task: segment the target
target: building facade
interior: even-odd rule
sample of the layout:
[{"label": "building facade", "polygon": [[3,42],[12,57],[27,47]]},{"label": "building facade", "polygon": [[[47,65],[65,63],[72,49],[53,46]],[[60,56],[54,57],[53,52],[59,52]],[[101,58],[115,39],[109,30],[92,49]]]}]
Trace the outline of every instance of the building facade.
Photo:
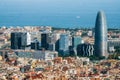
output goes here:
[{"label": "building facade", "polygon": [[79,44],[77,47],[77,54],[78,56],[82,56],[85,57],[90,56],[94,54],[94,48],[93,44],[92,44],[82,43],[84,44]]},{"label": "building facade", "polygon": [[29,33],[27,32],[12,32],[11,35],[11,49],[25,49],[25,47],[29,46],[31,43],[31,37]]},{"label": "building facade", "polygon": [[41,49],[39,47],[39,41],[37,40],[33,40],[35,41],[31,42],[31,49],[37,50]]},{"label": "building facade", "polygon": [[59,46],[59,51],[64,53],[68,53],[69,49],[69,34],[65,33],[64,33],[60,35]]},{"label": "building facade", "polygon": [[72,46],[76,49],[79,43],[80,45],[81,42],[81,37],[79,36],[73,36],[72,39]]},{"label": "building facade", "polygon": [[114,47],[119,46],[120,46],[120,38],[111,38],[113,39],[108,39],[108,47],[111,46],[116,46]]},{"label": "building facade", "polygon": [[99,11],[97,15],[95,27],[95,44],[94,42],[95,48],[95,55],[98,57],[103,56],[107,56],[107,28],[105,16],[103,11]]},{"label": "building facade", "polygon": [[41,47],[47,50],[49,46],[50,40],[49,36],[50,38],[50,33],[42,33],[41,36]]},{"label": "building facade", "polygon": [[46,60],[52,60],[56,57],[58,57],[58,52],[54,51],[46,51],[48,50],[44,51],[33,51],[35,50],[29,51],[31,50],[26,51],[18,50],[20,51],[15,51],[15,55],[19,56],[17,57],[26,58],[30,58],[35,59],[48,61]]}]

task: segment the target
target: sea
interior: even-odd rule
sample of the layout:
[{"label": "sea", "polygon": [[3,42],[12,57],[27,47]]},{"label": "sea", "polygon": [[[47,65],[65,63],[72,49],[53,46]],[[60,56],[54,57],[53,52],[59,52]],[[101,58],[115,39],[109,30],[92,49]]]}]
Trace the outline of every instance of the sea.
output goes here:
[{"label": "sea", "polygon": [[[46,15],[42,14],[43,15],[39,14],[18,14],[2,15],[4,16],[0,15],[0,27],[4,26],[8,27],[13,26],[13,27],[20,26],[20,27],[27,26],[49,26],[61,28],[94,28],[95,24],[96,16],[98,14],[93,13],[75,14],[71,14],[67,13],[69,14],[44,14]],[[107,13],[105,14],[106,16],[106,20],[108,29],[109,28],[120,28],[120,14],[118,13]]]}]

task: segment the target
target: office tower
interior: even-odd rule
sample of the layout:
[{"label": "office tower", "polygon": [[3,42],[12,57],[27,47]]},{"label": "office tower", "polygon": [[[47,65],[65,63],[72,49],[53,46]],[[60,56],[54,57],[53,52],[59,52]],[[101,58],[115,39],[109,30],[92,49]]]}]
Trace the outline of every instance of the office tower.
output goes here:
[{"label": "office tower", "polygon": [[59,51],[59,45],[60,33],[54,32],[52,35],[52,43],[55,43],[55,51]]},{"label": "office tower", "polygon": [[14,32],[12,33],[11,34],[11,49],[21,49],[21,33]]},{"label": "office tower", "polygon": [[22,32],[22,36],[21,34],[22,40],[22,46],[29,46],[31,43],[31,34],[28,32]]},{"label": "office tower", "polygon": [[81,44],[80,43],[77,47],[77,55],[80,56],[85,56],[83,57],[87,56],[85,57],[93,55],[94,51],[94,47],[93,44],[85,43]]},{"label": "office tower", "polygon": [[99,57],[104,56],[106,57],[107,55],[107,28],[105,16],[103,11],[99,11],[97,15],[95,27],[95,55]]},{"label": "office tower", "polygon": [[61,53],[62,52],[66,54],[68,53],[69,47],[69,34],[65,33],[64,33],[60,35],[59,45],[59,49]]},{"label": "office tower", "polygon": [[31,43],[31,37],[29,33],[27,32],[12,32],[11,35],[11,49],[25,49],[25,47],[29,46]]},{"label": "office tower", "polygon": [[81,37],[76,35],[72,37],[72,46],[69,47],[69,51],[70,55],[77,55],[77,50],[76,52],[77,47],[81,42]]},{"label": "office tower", "polygon": [[79,43],[80,45],[81,42],[81,37],[79,36],[73,36],[72,39],[72,46],[76,49]]},{"label": "office tower", "polygon": [[49,44],[51,41],[50,37],[50,33],[42,33],[41,36],[41,47],[47,50],[49,46]]}]

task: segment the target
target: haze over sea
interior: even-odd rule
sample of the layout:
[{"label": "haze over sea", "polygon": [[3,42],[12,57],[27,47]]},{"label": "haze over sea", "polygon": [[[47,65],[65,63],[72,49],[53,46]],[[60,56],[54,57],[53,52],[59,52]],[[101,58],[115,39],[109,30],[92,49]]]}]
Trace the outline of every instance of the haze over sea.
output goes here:
[{"label": "haze over sea", "polygon": [[97,13],[99,10],[103,10],[105,13],[108,27],[111,28],[120,28],[120,4],[119,6],[120,0],[0,0],[0,26],[27,26],[25,25],[32,26],[49,26],[66,28],[84,28],[82,27],[89,28],[94,27]]}]

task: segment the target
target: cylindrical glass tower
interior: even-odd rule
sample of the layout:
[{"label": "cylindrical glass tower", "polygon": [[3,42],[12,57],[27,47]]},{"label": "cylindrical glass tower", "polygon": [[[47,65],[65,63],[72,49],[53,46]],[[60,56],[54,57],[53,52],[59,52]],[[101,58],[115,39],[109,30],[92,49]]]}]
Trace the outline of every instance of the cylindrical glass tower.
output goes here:
[{"label": "cylindrical glass tower", "polygon": [[106,19],[103,11],[99,11],[97,15],[95,27],[95,55],[99,57],[102,56],[107,56],[107,30]]}]

